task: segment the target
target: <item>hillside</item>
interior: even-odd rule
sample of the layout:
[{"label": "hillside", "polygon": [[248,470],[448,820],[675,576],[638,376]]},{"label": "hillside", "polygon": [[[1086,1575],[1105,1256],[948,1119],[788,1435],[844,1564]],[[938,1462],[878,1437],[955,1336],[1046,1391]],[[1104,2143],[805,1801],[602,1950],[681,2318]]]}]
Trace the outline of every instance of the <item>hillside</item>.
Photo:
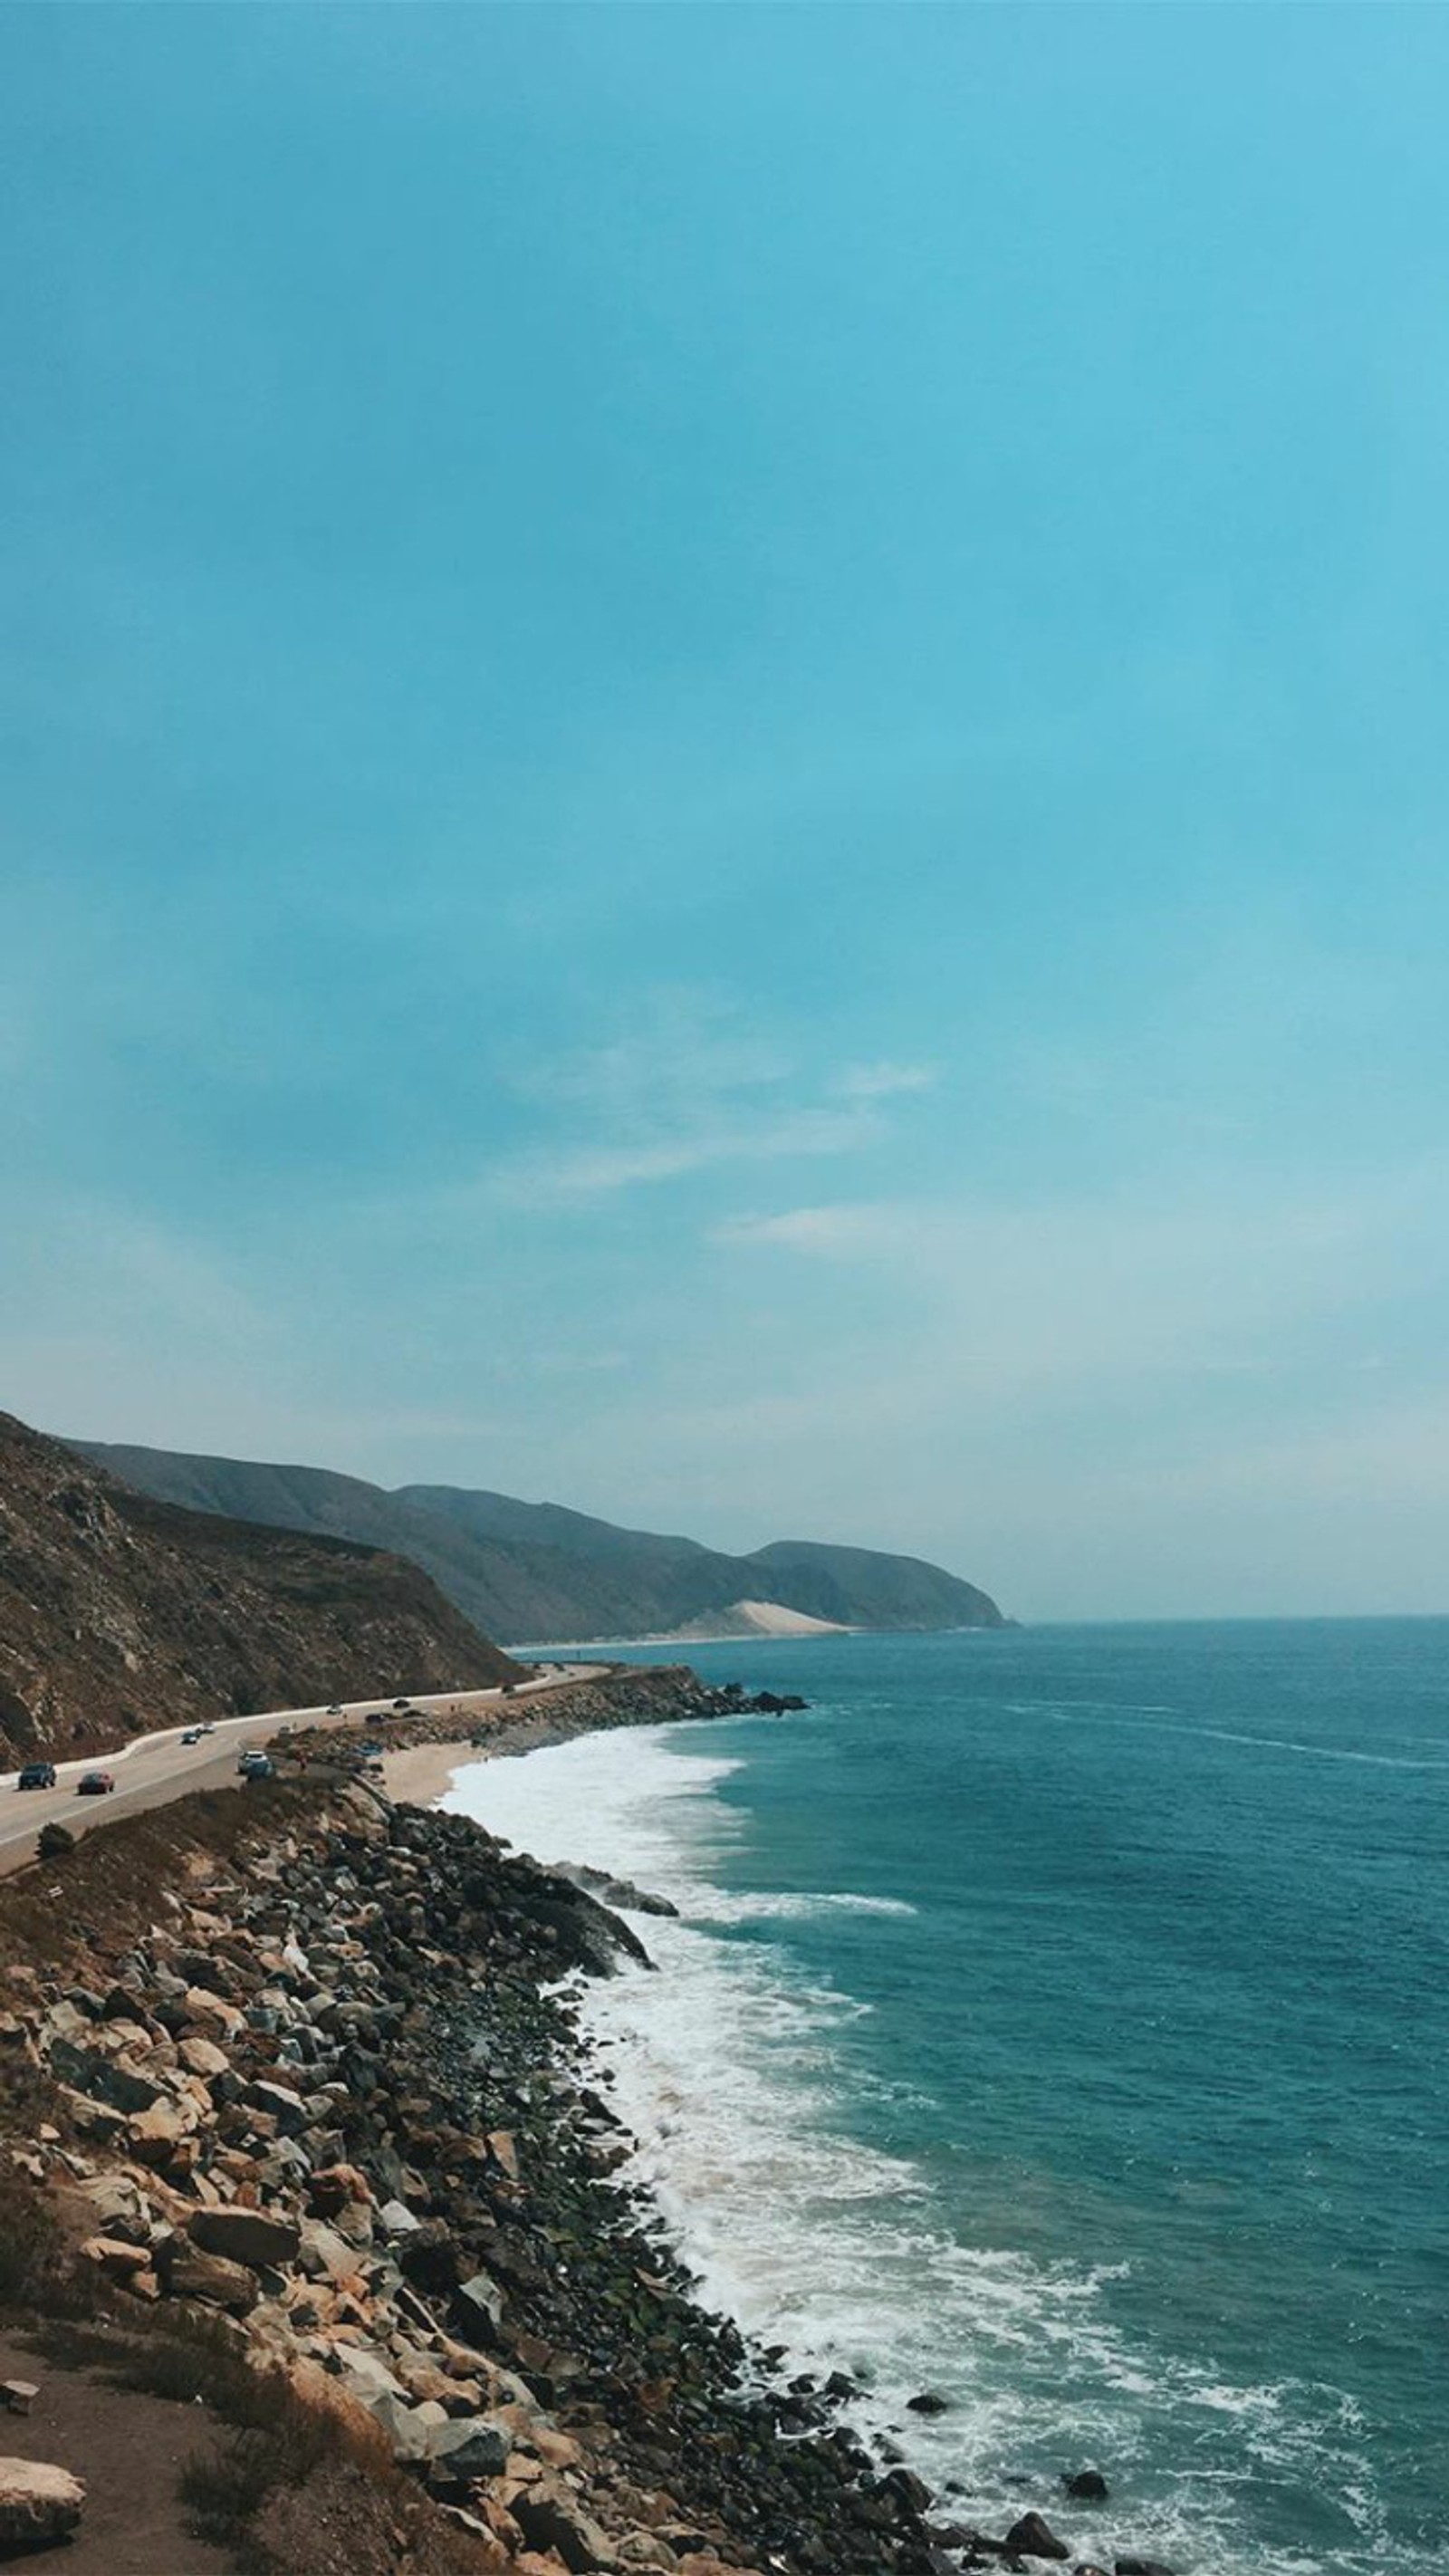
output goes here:
[{"label": "hillside", "polygon": [[67,1446],[0,1414],[0,1767],[38,1751],[69,1755],[112,1748],[140,1731],[207,1716],[366,1695],[387,1686],[414,1691],[483,1686],[512,1676],[517,1668],[470,1625],[414,1564],[341,1538],[301,1535],[182,1509],[128,1489]]},{"label": "hillside", "polygon": [[631,1530],[555,1504],[532,1504],[486,1490],[416,1484],[393,1491],[325,1470],[80,1442],[75,1448],[143,1491],[196,1511],[222,1512],[299,1531],[353,1538],[410,1557],[486,1633],[512,1641],[667,1635],[747,1602],[771,1603],[838,1626],[896,1629],[999,1626],[1003,1615],[985,1592],[923,1560],[808,1541],[778,1542],[746,1556],[727,1555],[681,1536]]}]

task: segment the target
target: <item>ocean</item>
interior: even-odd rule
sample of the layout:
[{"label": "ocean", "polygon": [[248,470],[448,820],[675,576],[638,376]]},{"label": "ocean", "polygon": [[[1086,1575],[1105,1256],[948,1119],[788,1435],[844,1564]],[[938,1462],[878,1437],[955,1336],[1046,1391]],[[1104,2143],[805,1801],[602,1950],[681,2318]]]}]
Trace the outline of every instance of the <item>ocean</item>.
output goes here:
[{"label": "ocean", "polygon": [[[1449,2570],[1449,1951],[1449,1620],[1113,1626],[733,1644],[690,1650],[705,1677],[806,1693],[808,1714],[606,1734],[468,1769],[449,1800],[538,1857],[589,1860],[674,1898],[680,1920],[635,1919],[663,1974],[633,1970],[589,1991],[586,2007],[649,2184],[707,2299],[806,2367],[858,2375],[863,2427],[891,2437],[964,2519],[995,2531],[1035,2503],[1083,2558],[1139,2550],[1191,2576],[1369,2576]],[[1058,2479],[1091,2466],[1109,2479],[1109,2506],[1067,2505]],[[904,2402],[929,2388],[948,2410],[923,2421]]]}]

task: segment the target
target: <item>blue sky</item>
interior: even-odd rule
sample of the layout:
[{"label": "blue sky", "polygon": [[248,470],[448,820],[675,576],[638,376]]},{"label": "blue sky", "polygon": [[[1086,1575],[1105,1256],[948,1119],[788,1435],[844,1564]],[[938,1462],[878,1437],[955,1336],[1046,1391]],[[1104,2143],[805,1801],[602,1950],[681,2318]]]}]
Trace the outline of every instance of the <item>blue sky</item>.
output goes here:
[{"label": "blue sky", "polygon": [[1449,513],[1449,16],[1429,9],[677,8],[27,9],[0,19],[6,578],[0,598],[2,1401],[45,1426],[543,1495],[733,1545],[813,1533],[938,1556],[1028,1616],[1449,1608],[1449,1009]]}]

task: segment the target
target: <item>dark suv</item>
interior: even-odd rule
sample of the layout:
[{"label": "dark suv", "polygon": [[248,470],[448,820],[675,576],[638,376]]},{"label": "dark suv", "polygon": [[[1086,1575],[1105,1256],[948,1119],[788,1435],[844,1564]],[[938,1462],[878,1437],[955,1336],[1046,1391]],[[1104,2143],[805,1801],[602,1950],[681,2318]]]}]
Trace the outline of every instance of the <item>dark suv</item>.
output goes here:
[{"label": "dark suv", "polygon": [[51,1789],[56,1786],[57,1776],[54,1764],[47,1761],[36,1761],[23,1766],[18,1774],[17,1787],[21,1790]]}]

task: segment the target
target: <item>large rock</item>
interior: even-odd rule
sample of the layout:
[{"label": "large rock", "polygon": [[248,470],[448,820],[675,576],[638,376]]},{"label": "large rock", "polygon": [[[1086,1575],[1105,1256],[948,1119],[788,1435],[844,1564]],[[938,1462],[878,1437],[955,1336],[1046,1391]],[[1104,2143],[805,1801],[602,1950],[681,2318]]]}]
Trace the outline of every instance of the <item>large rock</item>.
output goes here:
[{"label": "large rock", "polygon": [[503,2295],[497,2284],[485,2273],[481,2272],[458,2286],[453,2295],[453,2306],[463,2334],[482,2349],[489,2349],[497,2343],[503,2315]]},{"label": "large rock", "polygon": [[224,2052],[212,2041],[198,2034],[181,2038],[177,2052],[181,2063],[188,2072],[209,2083],[228,2073],[230,2062]]},{"label": "large rock", "polygon": [[576,2576],[586,2576],[586,2570],[611,2569],[617,2564],[613,2547],[601,2528],[566,2489],[543,2483],[512,2498],[509,2509],[531,2547],[541,2552],[553,2551]]},{"label": "large rock", "polygon": [[204,2030],[216,2031],[228,2040],[235,2039],[245,2027],[245,2016],[237,2006],[208,1988],[194,1985],[186,1990],[182,2007],[188,2020],[202,2024]]},{"label": "large rock", "polygon": [[296,2222],[267,2211],[231,2206],[219,2206],[197,2209],[189,2220],[189,2232],[194,2243],[207,2251],[255,2268],[289,2264],[297,2258],[302,2235]]},{"label": "large rock", "polygon": [[415,2407],[384,2391],[368,2404],[368,2410],[374,2423],[384,2434],[396,2459],[403,2463],[417,2463],[431,2459],[435,2438],[449,2427],[443,2407],[430,2402]]},{"label": "large rock", "polygon": [[110,2057],[95,2049],[78,2045],[62,2034],[51,2040],[50,2065],[58,2080],[120,2112],[137,2114],[146,2112],[164,2099],[164,2087],[119,2057]]},{"label": "large rock", "polygon": [[431,2441],[429,2454],[437,2481],[454,2484],[501,2476],[510,2456],[514,2439],[508,2427],[486,2417],[476,2416],[451,2419]]},{"label": "large rock", "polygon": [[457,2286],[464,2267],[453,2233],[442,2221],[431,2219],[406,2232],[398,2246],[396,2259],[406,2279],[425,2295],[443,2299]]},{"label": "large rock", "polygon": [[406,2404],[406,2394],[399,2380],[378,2352],[366,2346],[336,2346],[338,2375],[345,2393],[372,2411],[384,2397]]},{"label": "large rock", "polygon": [[258,2302],[259,2285],[248,2267],[207,2251],[179,2236],[165,2240],[156,2253],[157,2270],[168,2296],[193,2299],[239,2316],[247,2314]]},{"label": "large rock", "polygon": [[1006,2551],[1021,2557],[1037,2557],[1052,2560],[1066,2560],[1070,2554],[1068,2545],[1057,2538],[1039,2513],[1032,2511],[1019,2518],[1005,2534]]},{"label": "large rock", "polygon": [[0,2548],[35,2548],[53,2545],[71,2536],[80,2520],[85,2500],[84,2485],[69,2472],[54,2464],[8,2457],[0,2458]]},{"label": "large rock", "polygon": [[302,2096],[291,2087],[265,2079],[260,2079],[245,2086],[242,2097],[244,2103],[274,2120],[280,2136],[293,2136],[299,2134],[312,2124],[313,2114]]},{"label": "large rock", "polygon": [[130,2177],[119,2173],[83,2177],[75,2187],[90,2205],[100,2223],[98,2232],[108,2239],[139,2246],[148,2246],[153,2232],[153,2220],[150,2206],[137,2185]]}]

